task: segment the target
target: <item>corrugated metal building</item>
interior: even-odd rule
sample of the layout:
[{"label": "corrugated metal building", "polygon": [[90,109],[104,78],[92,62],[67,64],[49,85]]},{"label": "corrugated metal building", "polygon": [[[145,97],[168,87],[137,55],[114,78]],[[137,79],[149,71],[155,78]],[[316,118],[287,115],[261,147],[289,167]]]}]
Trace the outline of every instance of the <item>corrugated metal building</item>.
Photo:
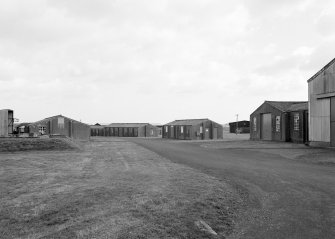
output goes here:
[{"label": "corrugated metal building", "polygon": [[101,125],[97,123],[95,125],[91,125],[90,128],[90,135],[93,136],[105,136],[105,129],[104,131],[105,125]]},{"label": "corrugated metal building", "polygon": [[188,139],[186,140],[195,139],[199,140],[216,139],[223,139],[223,129],[221,125],[211,120],[207,119],[186,119],[184,120],[176,120],[167,124],[163,125],[163,129],[162,136],[163,138],[176,139]]},{"label": "corrugated metal building", "polygon": [[330,146],[335,147],[335,59],[332,60],[318,72],[308,80],[309,109],[309,135],[310,145],[315,146]]},{"label": "corrugated metal building", "polygon": [[118,137],[158,137],[159,133],[159,128],[148,123],[113,123],[102,127],[104,128],[103,129],[99,128],[97,132],[96,128],[91,128],[91,136],[97,136]]},{"label": "corrugated metal building", "polygon": [[276,101],[265,101],[262,105],[255,110],[250,116],[250,140],[266,140],[281,141],[304,142],[308,142],[307,132],[308,134],[308,102]]},{"label": "corrugated metal building", "polygon": [[8,136],[13,134],[14,126],[14,114],[13,110],[7,109],[2,109],[4,110],[0,110],[0,137],[8,137]]},{"label": "corrugated metal building", "polygon": [[53,136],[57,135],[64,136],[78,140],[89,140],[90,134],[90,126],[86,124],[72,119],[61,115],[50,117],[33,123],[29,124],[29,133],[37,135],[48,135]]},{"label": "corrugated metal building", "polygon": [[244,121],[233,122],[229,123],[229,132],[232,133],[250,133],[250,121],[248,121],[244,120]]}]

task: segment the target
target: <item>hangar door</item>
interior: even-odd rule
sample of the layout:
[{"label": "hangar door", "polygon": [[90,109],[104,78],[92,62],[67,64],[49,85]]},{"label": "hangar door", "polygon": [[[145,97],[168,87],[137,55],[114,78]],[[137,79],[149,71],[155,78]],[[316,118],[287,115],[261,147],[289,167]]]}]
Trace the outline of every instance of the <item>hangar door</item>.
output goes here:
[{"label": "hangar door", "polygon": [[271,113],[267,113],[269,114],[262,114],[261,119],[261,139],[264,140],[272,140],[272,120]]},{"label": "hangar door", "polygon": [[331,98],[330,111],[330,126],[331,130],[330,134],[331,144],[332,147],[335,147],[335,97],[333,97]]}]

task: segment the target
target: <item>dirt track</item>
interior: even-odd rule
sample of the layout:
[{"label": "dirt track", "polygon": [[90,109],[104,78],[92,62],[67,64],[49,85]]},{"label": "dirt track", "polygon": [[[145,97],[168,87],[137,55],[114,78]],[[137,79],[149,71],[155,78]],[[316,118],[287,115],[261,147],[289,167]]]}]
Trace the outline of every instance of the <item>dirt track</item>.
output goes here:
[{"label": "dirt track", "polygon": [[[282,144],[265,144],[259,143],[255,145],[251,142],[246,141],[240,142],[220,142],[206,143],[176,141],[157,139],[152,140],[142,139],[127,139],[145,147],[174,162],[187,165],[200,170],[215,177],[226,181],[233,185],[244,199],[244,208],[240,213],[239,220],[234,233],[228,238],[335,238],[335,169],[334,165],[335,151],[323,149],[312,149],[302,145]],[[326,157],[328,163],[324,164],[322,160]],[[320,163],[317,161],[320,154]]]}]

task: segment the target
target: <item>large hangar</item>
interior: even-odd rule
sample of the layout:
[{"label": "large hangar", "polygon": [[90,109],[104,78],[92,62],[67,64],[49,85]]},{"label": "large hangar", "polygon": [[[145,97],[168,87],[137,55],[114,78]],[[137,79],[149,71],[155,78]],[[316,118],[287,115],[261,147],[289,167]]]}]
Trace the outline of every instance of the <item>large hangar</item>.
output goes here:
[{"label": "large hangar", "polygon": [[335,59],[333,59],[319,71],[313,76],[308,80],[309,109],[309,135],[310,145],[315,146],[330,146],[335,147]]}]

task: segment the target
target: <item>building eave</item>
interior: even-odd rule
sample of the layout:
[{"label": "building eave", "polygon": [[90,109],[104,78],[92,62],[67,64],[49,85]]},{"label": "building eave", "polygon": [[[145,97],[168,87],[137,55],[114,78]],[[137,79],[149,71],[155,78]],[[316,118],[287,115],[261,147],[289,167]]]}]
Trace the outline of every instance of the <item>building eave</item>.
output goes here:
[{"label": "building eave", "polygon": [[312,81],[323,72],[335,62],[335,58],[332,60],[320,70],[310,78],[307,80],[308,83]]}]

